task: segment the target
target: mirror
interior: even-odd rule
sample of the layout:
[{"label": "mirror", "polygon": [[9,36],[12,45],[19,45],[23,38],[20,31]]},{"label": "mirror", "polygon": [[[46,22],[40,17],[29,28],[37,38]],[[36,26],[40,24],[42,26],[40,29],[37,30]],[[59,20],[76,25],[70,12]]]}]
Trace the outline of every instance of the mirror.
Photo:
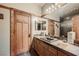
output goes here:
[{"label": "mirror", "polygon": [[35,30],[46,30],[46,21],[35,21]]}]

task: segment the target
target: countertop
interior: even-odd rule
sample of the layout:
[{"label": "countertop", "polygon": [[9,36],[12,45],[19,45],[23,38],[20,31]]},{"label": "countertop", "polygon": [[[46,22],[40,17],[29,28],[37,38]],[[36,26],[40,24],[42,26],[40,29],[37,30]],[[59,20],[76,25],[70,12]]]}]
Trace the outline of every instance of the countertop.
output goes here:
[{"label": "countertop", "polygon": [[57,47],[61,49],[71,53],[75,55],[79,56],[79,47],[75,45],[74,45],[64,42],[63,41],[56,38],[53,38],[56,40],[47,41],[45,37],[40,37],[36,36],[38,37],[34,36],[37,38],[49,44]]}]

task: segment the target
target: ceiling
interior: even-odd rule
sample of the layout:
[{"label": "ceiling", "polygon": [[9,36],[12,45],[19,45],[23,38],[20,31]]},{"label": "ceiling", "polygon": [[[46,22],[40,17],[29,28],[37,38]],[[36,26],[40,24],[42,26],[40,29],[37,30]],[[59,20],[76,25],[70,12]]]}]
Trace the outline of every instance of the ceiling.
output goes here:
[{"label": "ceiling", "polygon": [[41,8],[42,7],[46,4],[44,3],[34,3],[37,5]]},{"label": "ceiling", "polygon": [[79,13],[79,3],[69,3],[60,8],[54,11],[50,14],[49,14],[44,17],[51,19],[59,20],[59,17],[63,17],[74,14]]}]

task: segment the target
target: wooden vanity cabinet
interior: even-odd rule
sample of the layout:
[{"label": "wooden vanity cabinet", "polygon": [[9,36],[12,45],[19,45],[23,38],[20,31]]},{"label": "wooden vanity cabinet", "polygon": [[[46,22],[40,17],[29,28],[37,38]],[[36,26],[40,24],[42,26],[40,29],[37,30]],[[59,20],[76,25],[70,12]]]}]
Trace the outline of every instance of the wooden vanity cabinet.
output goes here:
[{"label": "wooden vanity cabinet", "polygon": [[36,52],[40,55],[38,56],[45,56],[47,53],[47,48],[46,44],[45,44],[41,41],[37,39],[35,41],[35,48]]},{"label": "wooden vanity cabinet", "polygon": [[34,49],[35,49],[39,56],[56,56],[57,54],[57,50],[50,46],[46,43],[45,43],[40,40],[36,38],[34,38],[35,42],[34,40],[35,44],[33,45],[35,45]]},{"label": "wooden vanity cabinet", "polygon": [[37,38],[34,38],[34,49],[37,53],[39,56],[74,56],[74,55],[68,52],[58,48],[54,46],[49,45],[48,43],[44,42],[41,40]]}]

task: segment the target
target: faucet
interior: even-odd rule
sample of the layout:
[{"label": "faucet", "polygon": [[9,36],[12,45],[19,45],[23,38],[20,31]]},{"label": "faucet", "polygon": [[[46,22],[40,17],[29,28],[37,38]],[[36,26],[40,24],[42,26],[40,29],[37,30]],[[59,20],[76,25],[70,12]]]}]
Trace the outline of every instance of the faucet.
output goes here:
[{"label": "faucet", "polygon": [[62,38],[63,42],[67,42],[67,39],[63,34]]}]

